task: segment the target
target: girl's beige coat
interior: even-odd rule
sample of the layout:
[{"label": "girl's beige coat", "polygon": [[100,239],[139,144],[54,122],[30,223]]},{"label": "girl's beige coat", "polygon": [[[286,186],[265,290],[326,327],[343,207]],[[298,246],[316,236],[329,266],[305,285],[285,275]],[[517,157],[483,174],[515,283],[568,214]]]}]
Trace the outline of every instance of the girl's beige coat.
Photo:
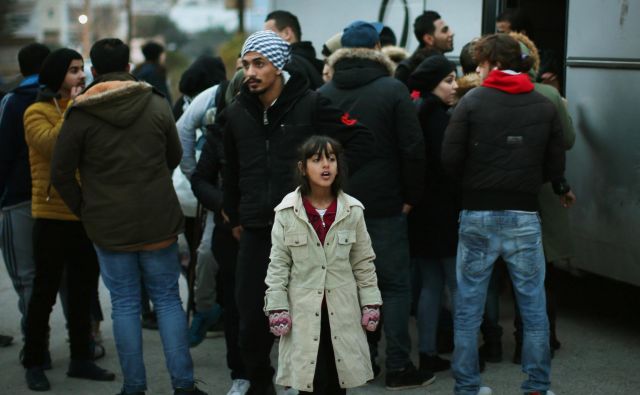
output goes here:
[{"label": "girl's beige coat", "polygon": [[373,378],[368,347],[364,330],[361,325],[361,306],[382,304],[373,261],[375,257],[363,216],[363,206],[359,201],[344,193],[339,194],[335,221],[327,234],[324,247],[308,220],[299,189],[286,196],[276,208],[275,222],[272,231],[272,247],[266,280],[265,312],[276,310],[289,310],[292,320],[292,331],[280,339],[277,383],[305,391],[312,391],[320,334],[322,301],[325,297],[330,322],[332,341],[340,384],[344,388],[360,386]]}]

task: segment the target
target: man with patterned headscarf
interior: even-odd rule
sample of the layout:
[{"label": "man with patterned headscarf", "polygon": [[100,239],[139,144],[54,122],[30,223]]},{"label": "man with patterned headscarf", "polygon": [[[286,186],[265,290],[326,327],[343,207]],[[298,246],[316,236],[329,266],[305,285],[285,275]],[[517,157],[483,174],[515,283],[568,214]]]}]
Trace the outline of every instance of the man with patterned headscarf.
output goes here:
[{"label": "man with patterned headscarf", "polygon": [[241,54],[245,78],[237,99],[229,105],[221,115],[224,128],[224,148],[226,159],[223,181],[224,197],[224,215],[233,230],[234,237],[239,240],[239,252],[237,265],[236,292],[240,323],[239,343],[251,385],[251,394],[276,394],[272,382],[273,371],[269,357],[274,338],[269,332],[268,321],[262,310],[266,286],[264,282],[269,261],[274,213],[273,208],[296,186],[293,179],[298,146],[309,137],[316,134],[325,134],[341,142],[345,148],[349,168],[354,171],[369,157],[371,134],[355,119],[331,106],[329,100],[309,89],[307,79],[295,71],[288,72],[283,69],[290,58],[290,46],[273,31],[260,31],[253,34],[245,41]]}]

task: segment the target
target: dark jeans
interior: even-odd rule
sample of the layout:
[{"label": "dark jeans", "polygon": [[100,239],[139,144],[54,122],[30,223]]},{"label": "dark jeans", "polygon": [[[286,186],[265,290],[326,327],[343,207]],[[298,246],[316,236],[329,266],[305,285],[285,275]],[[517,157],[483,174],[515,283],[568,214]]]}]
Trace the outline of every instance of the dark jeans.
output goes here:
[{"label": "dark jeans", "polygon": [[35,219],[33,233],[33,246],[36,271],[32,296],[29,305],[27,317],[23,365],[27,368],[42,365],[47,346],[49,316],[55,303],[62,275],[66,266],[66,271],[69,297],[68,323],[71,355],[72,360],[89,360],[92,356],[90,351],[91,333],[90,320],[91,302],[99,270],[97,259],[93,246],[86,234],[81,222],[43,219]]},{"label": "dark jeans", "polygon": [[227,350],[226,358],[228,367],[231,371],[231,376],[232,380],[239,379],[247,379],[243,361],[241,357],[239,345],[239,319],[238,310],[235,298],[236,265],[238,253],[238,243],[233,237],[230,230],[225,225],[216,225],[213,235],[212,244],[212,248],[214,256],[219,265],[219,299],[223,304],[223,316],[225,339]]},{"label": "dark jeans", "polygon": [[314,388],[313,392],[300,391],[299,394],[332,395],[345,395],[347,390],[340,387],[331,337],[331,331],[326,304],[323,304],[322,308],[321,325],[321,332],[313,384]]},{"label": "dark jeans", "polygon": [[268,320],[263,311],[264,299],[266,288],[265,279],[268,265],[271,246],[271,228],[259,228],[257,229],[244,229],[239,244],[239,249],[236,273],[236,298],[239,316],[239,342],[241,354],[248,377],[251,383],[251,395],[259,395],[273,393],[273,377],[274,371],[270,361],[270,352],[275,338],[269,331]]},{"label": "dark jeans", "polygon": [[[365,218],[366,225],[376,254],[375,264],[378,280],[378,285],[383,299],[382,313],[384,320],[382,324],[384,330],[386,342],[386,370],[400,370],[406,367],[410,362],[410,355],[411,345],[408,327],[411,303],[410,262],[408,238],[407,219],[403,214],[398,216],[379,218]],[[377,355],[377,344],[372,344],[372,335],[368,339],[372,355]]]}]

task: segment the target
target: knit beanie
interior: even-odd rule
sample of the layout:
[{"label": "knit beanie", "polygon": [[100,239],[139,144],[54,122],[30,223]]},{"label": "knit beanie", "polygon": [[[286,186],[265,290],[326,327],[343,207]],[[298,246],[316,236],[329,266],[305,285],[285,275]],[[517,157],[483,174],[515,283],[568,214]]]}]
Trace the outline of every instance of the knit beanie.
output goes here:
[{"label": "knit beanie", "polygon": [[445,56],[437,54],[429,57],[423,60],[409,78],[408,82],[410,89],[419,91],[423,93],[430,92],[437,87],[440,82],[448,75],[456,69],[455,63],[450,62]]},{"label": "knit beanie", "polygon": [[258,52],[270,61],[277,69],[282,69],[290,59],[290,45],[275,33],[272,31],[265,30],[256,32],[249,36],[242,47],[241,56],[243,58],[247,52]]},{"label": "knit beanie", "polygon": [[83,60],[82,55],[74,50],[67,48],[61,48],[50,53],[44,60],[39,76],[39,83],[46,86],[50,90],[53,92],[57,92],[61,87],[64,81],[69,66],[74,59]]}]

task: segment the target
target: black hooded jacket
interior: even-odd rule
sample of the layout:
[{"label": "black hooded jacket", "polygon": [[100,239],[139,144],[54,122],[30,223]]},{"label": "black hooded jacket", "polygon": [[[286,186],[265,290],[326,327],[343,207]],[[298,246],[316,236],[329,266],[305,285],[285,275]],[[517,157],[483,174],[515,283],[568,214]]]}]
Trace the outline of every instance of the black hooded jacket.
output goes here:
[{"label": "black hooded jacket", "polygon": [[365,217],[386,217],[400,214],[404,203],[415,205],[423,194],[425,159],[424,142],[417,117],[415,107],[410,98],[407,88],[399,81],[391,77],[393,68],[391,61],[379,51],[361,48],[347,48],[339,50],[329,58],[329,63],[335,69],[333,80],[318,90],[352,117],[362,123],[373,132],[373,160],[369,161],[359,172],[350,178],[347,191],[365,204]]},{"label": "black hooded jacket", "polygon": [[316,52],[310,41],[303,41],[291,44],[291,60],[287,66],[288,69],[294,70],[304,75],[308,79],[310,89],[315,90],[324,84],[322,77],[322,72],[324,64],[323,62],[316,58]]},{"label": "black hooded jacket", "polygon": [[370,132],[359,123],[353,122],[319,93],[308,89],[308,81],[300,74],[293,71],[276,102],[265,111],[257,95],[251,94],[245,84],[235,100],[220,115],[224,131],[224,148],[226,163],[223,170],[224,210],[233,225],[239,224],[247,228],[259,228],[270,227],[273,223],[274,209],[284,196],[295,188],[294,176],[298,157],[297,148],[310,136],[318,134],[329,136],[339,141],[344,147],[349,169],[354,172],[368,159],[371,151],[370,142]]}]

